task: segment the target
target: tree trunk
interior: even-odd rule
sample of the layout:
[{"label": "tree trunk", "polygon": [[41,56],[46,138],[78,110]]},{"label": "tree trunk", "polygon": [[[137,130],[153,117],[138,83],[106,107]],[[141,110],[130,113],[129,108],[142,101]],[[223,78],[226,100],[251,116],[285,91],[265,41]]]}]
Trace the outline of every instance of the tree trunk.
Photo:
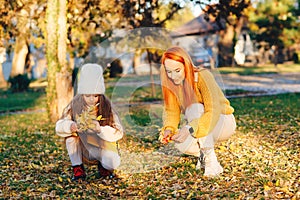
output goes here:
[{"label": "tree trunk", "polygon": [[46,22],[47,22],[46,27],[47,31],[46,38],[46,54],[48,67],[47,78],[48,82],[47,91],[47,109],[50,121],[55,122],[58,118],[59,115],[57,107],[57,103],[56,82],[56,74],[58,67],[57,49],[58,45],[57,36],[57,14],[58,10],[57,6],[58,4],[58,0],[54,0],[50,1],[47,1]]},{"label": "tree trunk", "polygon": [[2,47],[0,47],[0,88],[6,87],[7,85],[7,83],[4,76],[2,62],[3,64],[6,60],[6,49]]},{"label": "tree trunk", "polygon": [[3,70],[2,63],[0,63],[0,88],[4,88],[7,87],[7,83],[5,79],[3,74]]},{"label": "tree trunk", "polygon": [[236,43],[236,38],[240,33],[245,21],[245,19],[243,16],[236,21],[236,25],[230,25],[228,24],[226,29],[225,32],[221,32],[220,35],[221,40],[219,44],[219,48],[220,64],[222,66],[230,66],[234,65],[234,47]]},{"label": "tree trunk", "polygon": [[66,0],[53,0],[47,2],[47,51],[48,73],[47,80],[48,78],[47,95],[47,108],[49,116],[50,121],[54,122],[58,120],[64,109],[67,105],[73,96],[72,79],[72,70],[67,63],[66,58],[66,43],[67,39],[66,12]]},{"label": "tree trunk", "polygon": [[16,37],[16,41],[14,49],[14,55],[12,63],[12,67],[10,75],[12,77],[20,74],[24,74],[26,56],[28,53],[28,47],[27,40],[29,37],[28,33],[29,31],[28,23],[29,15],[28,11],[25,9],[23,9],[18,13],[17,18],[18,23],[17,24],[17,28],[20,34]]},{"label": "tree trunk", "polygon": [[11,71],[10,76],[13,77],[20,74],[24,74],[25,64],[26,57],[28,53],[27,39],[25,35],[19,34],[21,35],[17,36],[14,50],[14,54],[12,63],[12,67]]},{"label": "tree trunk", "polygon": [[219,51],[219,60],[220,66],[227,66],[232,64],[233,54],[233,46],[234,31],[234,27],[231,25],[227,25],[227,27],[224,32],[221,32],[220,35]]},{"label": "tree trunk", "polygon": [[66,43],[67,39],[67,32],[66,11],[66,0],[59,0],[58,31],[58,59],[60,72],[57,74],[56,79],[56,85],[60,87],[56,87],[57,95],[57,104],[58,108],[57,109],[60,114],[62,113],[64,108],[65,108],[72,98],[73,97],[72,76],[72,70],[68,64],[67,65],[66,55],[67,47]]},{"label": "tree trunk", "polygon": [[137,74],[136,68],[139,67],[140,63],[141,55],[141,51],[140,49],[136,49],[134,54],[133,61],[133,74]]}]

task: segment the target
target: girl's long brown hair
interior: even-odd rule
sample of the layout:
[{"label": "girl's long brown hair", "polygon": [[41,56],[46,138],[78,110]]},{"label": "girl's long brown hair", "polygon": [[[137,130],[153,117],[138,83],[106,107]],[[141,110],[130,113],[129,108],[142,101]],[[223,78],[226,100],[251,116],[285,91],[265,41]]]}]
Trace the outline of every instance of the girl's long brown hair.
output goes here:
[{"label": "girl's long brown hair", "polygon": [[[99,103],[96,109],[97,116],[102,115],[102,120],[99,121],[101,127],[107,125],[116,128],[115,126],[112,109],[111,103],[108,98],[105,95],[101,94],[99,96]],[[62,118],[67,117],[65,116],[70,115],[73,121],[76,121],[76,117],[82,113],[84,111],[88,109],[88,105],[87,104],[84,100],[84,98],[82,94],[77,94],[73,99],[67,107],[67,110],[65,110],[63,115]]]},{"label": "girl's long brown hair", "polygon": [[185,99],[184,105],[181,105],[185,108],[191,104],[196,102],[197,100],[195,93],[195,88],[194,79],[195,81],[194,72],[194,66],[192,62],[191,58],[187,52],[182,48],[177,46],[175,46],[170,48],[165,51],[162,57],[160,70],[161,74],[162,90],[165,102],[166,103],[171,102],[167,99],[173,95],[177,96],[177,100],[179,95],[178,91],[180,90],[180,86],[173,83],[173,82],[167,75],[164,64],[166,59],[176,60],[174,61],[180,62],[184,65],[185,77],[183,88],[184,94],[186,98]]}]

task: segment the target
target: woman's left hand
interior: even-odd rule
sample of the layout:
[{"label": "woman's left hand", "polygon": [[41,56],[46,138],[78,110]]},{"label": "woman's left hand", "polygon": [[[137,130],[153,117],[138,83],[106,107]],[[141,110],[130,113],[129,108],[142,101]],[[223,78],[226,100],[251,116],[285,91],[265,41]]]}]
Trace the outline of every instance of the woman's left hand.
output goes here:
[{"label": "woman's left hand", "polygon": [[174,140],[176,142],[180,143],[184,142],[189,135],[190,135],[189,128],[184,126],[185,127],[182,127],[179,131],[179,133],[178,133],[173,136],[172,135],[172,140]]}]

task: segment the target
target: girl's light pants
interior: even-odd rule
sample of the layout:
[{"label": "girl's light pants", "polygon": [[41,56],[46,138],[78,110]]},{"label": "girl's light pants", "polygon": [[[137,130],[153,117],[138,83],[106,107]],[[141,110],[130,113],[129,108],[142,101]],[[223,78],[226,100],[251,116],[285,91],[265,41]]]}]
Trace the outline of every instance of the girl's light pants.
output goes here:
[{"label": "girl's light pants", "polygon": [[[78,137],[70,137],[66,138],[66,146],[72,165],[73,166],[82,164],[82,147],[80,143],[80,138]],[[104,168],[108,170],[113,170],[117,168],[120,164],[120,157],[118,153],[109,150],[101,149],[103,150],[99,151],[100,156],[100,160],[99,160]]]}]

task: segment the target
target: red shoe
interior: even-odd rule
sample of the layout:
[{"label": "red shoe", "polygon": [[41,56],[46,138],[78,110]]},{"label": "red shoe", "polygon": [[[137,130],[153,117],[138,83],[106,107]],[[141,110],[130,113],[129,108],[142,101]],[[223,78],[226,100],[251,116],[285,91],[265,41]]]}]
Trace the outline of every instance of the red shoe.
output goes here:
[{"label": "red shoe", "polygon": [[72,166],[73,167],[73,171],[74,177],[73,175],[72,181],[76,181],[80,179],[83,180],[87,177],[86,176],[83,164],[80,165]]},{"label": "red shoe", "polygon": [[98,168],[99,176],[101,177],[105,177],[114,178],[115,176],[113,172],[113,171],[105,169],[99,161],[98,164]]}]

